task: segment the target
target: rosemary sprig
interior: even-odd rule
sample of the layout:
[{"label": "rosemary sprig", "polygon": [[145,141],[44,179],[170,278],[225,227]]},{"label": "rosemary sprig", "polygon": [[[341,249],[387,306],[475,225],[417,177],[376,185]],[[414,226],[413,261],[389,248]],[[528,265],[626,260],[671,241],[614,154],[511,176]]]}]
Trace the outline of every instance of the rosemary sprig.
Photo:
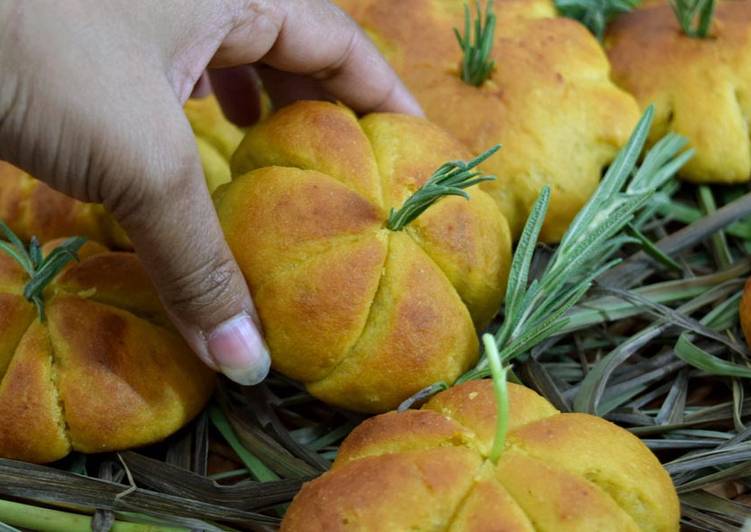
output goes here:
[{"label": "rosemary sprig", "polygon": [[496,431],[489,458],[493,464],[497,464],[504,448],[506,436],[508,429],[510,412],[509,411],[507,376],[509,370],[508,366],[502,367],[499,354],[497,348],[493,335],[485,333],[482,338],[486,355],[488,359],[492,376],[494,392],[497,410]]},{"label": "rosemary sprig", "polygon": [[[513,258],[507,289],[504,321],[494,337],[503,363],[512,360],[563,329],[568,321],[567,311],[581,299],[599,275],[617,264],[618,260],[611,258],[621,245],[630,238],[620,233],[634,218],[636,214],[694,153],[690,150],[682,151],[687,141],[675,133],[668,134],[649,151],[638,170],[636,164],[645,144],[654,113],[654,107],[650,106],[643,115],[626,145],[609,168],[597,190],[572,222],[542,275],[528,284],[528,278],[537,238],[541,229],[550,195],[549,188],[543,189],[528,219]],[[477,366],[458,379],[457,383],[489,375],[487,355],[482,357]]]},{"label": "rosemary sprig", "polygon": [[461,66],[461,74],[462,80],[469,84],[479,87],[489,78],[496,64],[490,57],[494,41],[494,35],[496,20],[492,7],[492,0],[487,1],[484,15],[481,8],[479,0],[476,0],[476,18],[473,22],[469,6],[465,4],[465,26],[463,35],[454,27],[454,32],[463,54]]},{"label": "rosemary sprig", "polygon": [[393,231],[400,231],[415,219],[439,199],[444,196],[459,196],[469,199],[468,194],[462,189],[470,187],[481,182],[495,179],[495,176],[483,175],[479,172],[473,172],[473,169],[486,160],[500,149],[500,145],[496,145],[469,161],[454,161],[448,162],[439,167],[423,185],[411,196],[404,203],[398,210],[391,208],[387,222],[387,227]]},{"label": "rosemary sprig", "polygon": [[40,244],[36,238],[32,238],[27,249],[20,238],[0,219],[0,232],[5,236],[6,240],[0,239],[0,250],[4,251],[17,261],[30,277],[24,288],[23,296],[36,306],[40,321],[45,321],[43,293],[44,289],[71,260],[78,260],[77,252],[86,241],[84,237],[74,237],[66,239],[63,243],[54,249],[47,257],[43,257]]},{"label": "rosemary sprig", "polygon": [[641,0],[556,0],[556,6],[561,15],[579,21],[584,25],[602,42],[606,28],[613,18],[620,14],[630,12],[639,5]]},{"label": "rosemary sprig", "polygon": [[716,0],[671,0],[670,3],[678,21],[684,33],[691,38],[706,38],[709,34],[715,9]]}]

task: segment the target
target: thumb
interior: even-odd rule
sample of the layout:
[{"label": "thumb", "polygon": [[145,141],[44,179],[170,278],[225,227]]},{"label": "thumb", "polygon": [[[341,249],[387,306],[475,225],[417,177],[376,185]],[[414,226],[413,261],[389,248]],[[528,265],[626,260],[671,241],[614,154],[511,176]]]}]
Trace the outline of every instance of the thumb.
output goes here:
[{"label": "thumb", "polygon": [[172,320],[193,349],[209,366],[222,372],[237,383],[248,385],[256,384],[265,378],[270,368],[270,357],[260,331],[260,324],[244,279],[225,241],[203,177],[199,159],[190,139],[186,139],[184,151],[166,159],[177,162],[171,170],[162,163],[154,171],[146,170],[121,193],[115,196],[117,200],[108,207],[128,233],[140,258],[153,281]]}]

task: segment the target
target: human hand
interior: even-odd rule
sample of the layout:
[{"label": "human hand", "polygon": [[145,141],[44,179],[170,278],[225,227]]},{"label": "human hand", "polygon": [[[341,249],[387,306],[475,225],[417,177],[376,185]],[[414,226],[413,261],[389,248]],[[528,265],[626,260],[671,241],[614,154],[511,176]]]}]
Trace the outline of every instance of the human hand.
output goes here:
[{"label": "human hand", "polygon": [[[420,114],[420,109],[385,61],[351,20],[326,0],[198,0],[188,3],[175,0],[81,0],[51,1],[0,0],[0,156],[65,193],[83,201],[103,203],[128,233],[170,316],[191,347],[207,364],[243,384],[255,384],[265,377],[271,364],[248,289],[225,242],[205,184],[192,133],[181,109],[205,67],[218,68],[252,64],[263,65],[267,78],[288,81],[290,76],[304,76],[306,89],[323,90],[359,111],[387,111]],[[228,70],[211,77],[221,97],[237,86],[237,71]],[[236,111],[247,118],[248,111]]]}]

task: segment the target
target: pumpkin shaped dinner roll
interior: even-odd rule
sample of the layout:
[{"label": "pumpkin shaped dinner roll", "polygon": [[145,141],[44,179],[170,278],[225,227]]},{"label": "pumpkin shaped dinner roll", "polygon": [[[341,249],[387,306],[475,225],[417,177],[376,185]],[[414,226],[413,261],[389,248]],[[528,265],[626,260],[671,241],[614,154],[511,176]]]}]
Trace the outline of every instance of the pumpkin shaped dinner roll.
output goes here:
[{"label": "pumpkin shaped dinner roll", "polygon": [[[145,273],[134,253],[108,251],[98,244],[88,243],[79,251],[80,263],[72,262],[50,280],[33,304],[23,294],[30,277],[24,267],[7,253],[0,251],[0,457],[43,463],[60,459],[73,450],[89,453],[116,450],[152,443],[167,437],[186,423],[201,410],[213,391],[214,375],[199,360],[171,326]],[[51,260],[53,246],[46,249]]]},{"label": "pumpkin shaped dinner roll", "polygon": [[288,532],[343,531],[439,531],[464,532],[515,531],[543,532],[632,531],[666,532],[679,530],[680,507],[670,477],[650,450],[633,434],[601,418],[584,414],[560,414],[552,405],[527,387],[508,384],[509,424],[504,450],[496,464],[487,457],[495,434],[496,406],[490,379],[461,384],[435,396],[422,409],[388,413],[369,419],[359,426],[344,440],[331,470],[303,486],[286,513],[281,529]]},{"label": "pumpkin shaped dinner roll", "polygon": [[0,160],[0,219],[5,220],[14,232],[22,239],[28,241],[33,235],[43,242],[73,234],[78,234],[111,247],[129,250],[131,246],[125,233],[101,205],[81,202],[54,190],[25,172],[6,162]]},{"label": "pumpkin shaped dinner roll", "polygon": [[452,382],[476,361],[478,354],[477,331],[487,326],[500,307],[510,263],[511,248],[508,225],[491,198],[476,186],[467,189],[468,197],[444,196],[399,231],[388,228],[391,209],[398,210],[445,162],[468,159],[468,151],[449,134],[423,119],[395,114],[371,114],[359,120],[347,108],[324,102],[300,102],[284,108],[249,130],[232,160],[234,180],[216,191],[215,202],[225,236],[246,278],[260,316],[275,369],[306,384],[310,392],[328,403],[364,412],[381,412],[394,407],[412,394],[437,381]]},{"label": "pumpkin shaped dinner roll", "polygon": [[215,96],[210,95],[202,98],[191,98],[185,103],[184,111],[194,133],[208,188],[212,192],[219,186],[229,181],[231,177],[229,162],[232,155],[242,139],[243,135],[242,131],[225,117]]},{"label": "pumpkin shaped dinner roll", "polygon": [[[508,221],[514,238],[518,237],[541,188],[550,185],[551,199],[540,239],[545,242],[558,242],[572,220],[597,187],[604,167],[608,166],[627,139],[640,115],[635,99],[610,81],[608,60],[596,39],[578,22],[557,16],[552,0],[496,0],[491,4],[497,21],[486,19],[485,0],[477,3],[482,7],[479,18],[472,0],[334,0],[363,27],[418,100],[430,120],[455,135],[475,155],[498,142],[504,149],[486,163],[485,170],[498,178],[481,186],[494,198]],[[465,3],[470,6],[472,32],[476,21],[482,24],[491,44],[487,67],[476,76],[464,74],[463,53],[453,29],[465,34]]]},{"label": "pumpkin shaped dinner roll", "polygon": [[682,30],[669,2],[661,1],[620,16],[612,23],[606,36],[605,44],[612,65],[614,81],[635,96],[642,107],[654,102],[656,111],[650,139],[654,142],[670,130],[686,136],[696,155],[678,172],[686,180],[697,183],[730,183],[747,182],[751,177],[751,140],[749,136],[749,117],[751,113],[751,3],[747,0],[717,1],[709,33],[705,38],[689,36]]}]

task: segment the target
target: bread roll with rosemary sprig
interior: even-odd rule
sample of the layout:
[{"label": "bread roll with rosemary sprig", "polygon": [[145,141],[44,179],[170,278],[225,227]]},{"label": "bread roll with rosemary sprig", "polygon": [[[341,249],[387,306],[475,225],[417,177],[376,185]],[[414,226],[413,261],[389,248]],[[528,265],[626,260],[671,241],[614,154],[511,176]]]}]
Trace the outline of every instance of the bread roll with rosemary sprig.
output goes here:
[{"label": "bread roll with rosemary sprig", "polygon": [[[420,389],[442,379],[451,383],[478,359],[477,334],[499,310],[510,263],[511,244],[507,223],[490,197],[475,185],[467,189],[468,198],[444,197],[433,203],[422,203],[427,184],[447,169],[455,170],[465,163],[444,163],[470,158],[467,149],[445,131],[423,119],[397,114],[371,114],[359,120],[349,109],[326,102],[300,102],[284,108],[249,130],[233,158],[234,181],[216,190],[215,203],[226,238],[247,281],[260,316],[275,369],[306,384],[310,392],[328,403],[363,412],[381,412],[394,407]],[[472,184],[473,170],[452,175],[466,174]],[[420,214],[411,207],[429,207]],[[429,190],[443,190],[438,183]]]},{"label": "bread roll with rosemary sprig", "polygon": [[[171,435],[201,411],[213,391],[214,375],[193,353],[169,321],[148,278],[134,253],[110,252],[100,244],[74,239],[49,243],[41,251],[33,241],[27,248],[0,226],[0,262],[0,457],[43,463],[58,460],[74,450],[89,453],[118,450],[153,443]],[[34,255],[44,260],[33,267]],[[27,295],[24,290],[34,283],[35,288]],[[70,260],[77,250],[80,262]],[[9,249],[22,261],[12,258]]]},{"label": "bread roll with rosemary sprig", "polygon": [[422,409],[380,415],[361,424],[343,441],[331,470],[303,487],[287,511],[281,530],[294,532],[409,530],[417,531],[486,532],[492,530],[556,532],[609,530],[669,532],[678,530],[680,511],[677,497],[670,478],[657,459],[637,437],[601,418],[584,414],[563,414],[530,389],[508,383],[509,422],[505,448],[496,464],[488,457],[496,430],[496,404],[490,380],[479,380],[460,385],[434,396]]},{"label": "bread roll with rosemary sprig", "polygon": [[131,246],[125,233],[101,205],[80,202],[54,190],[25,172],[6,162],[0,160],[0,220],[4,220],[21,239],[27,241],[34,235],[42,242],[74,234],[80,235],[114,248],[129,249]]},{"label": "bread roll with rosemary sprig", "polygon": [[[475,154],[498,142],[503,150],[486,164],[486,170],[497,176],[497,180],[481,185],[496,201],[509,222],[513,236],[517,238],[541,187],[551,185],[552,199],[541,239],[546,242],[557,242],[572,219],[597,186],[603,169],[611,162],[638,119],[638,106],[632,97],[611,83],[607,59],[596,39],[578,22],[557,17],[552,2],[537,0],[498,0],[492,5],[497,19],[486,59],[495,63],[489,69],[489,77],[476,86],[462,80],[463,55],[453,30],[465,31],[464,0],[337,0],[373,39],[420,102],[429,119],[456,135]],[[475,21],[474,2],[469,2]]]},{"label": "bread roll with rosemary sprig", "polygon": [[724,184],[746,182],[751,178],[751,145],[749,137],[749,117],[751,113],[751,1],[740,0],[717,2],[714,18],[706,38],[687,36],[670,5],[663,1],[618,17],[610,26],[605,42],[616,83],[634,95],[641,105],[655,103],[656,113],[651,139],[655,140],[669,130],[686,136],[696,153],[679,175],[690,182]]}]

